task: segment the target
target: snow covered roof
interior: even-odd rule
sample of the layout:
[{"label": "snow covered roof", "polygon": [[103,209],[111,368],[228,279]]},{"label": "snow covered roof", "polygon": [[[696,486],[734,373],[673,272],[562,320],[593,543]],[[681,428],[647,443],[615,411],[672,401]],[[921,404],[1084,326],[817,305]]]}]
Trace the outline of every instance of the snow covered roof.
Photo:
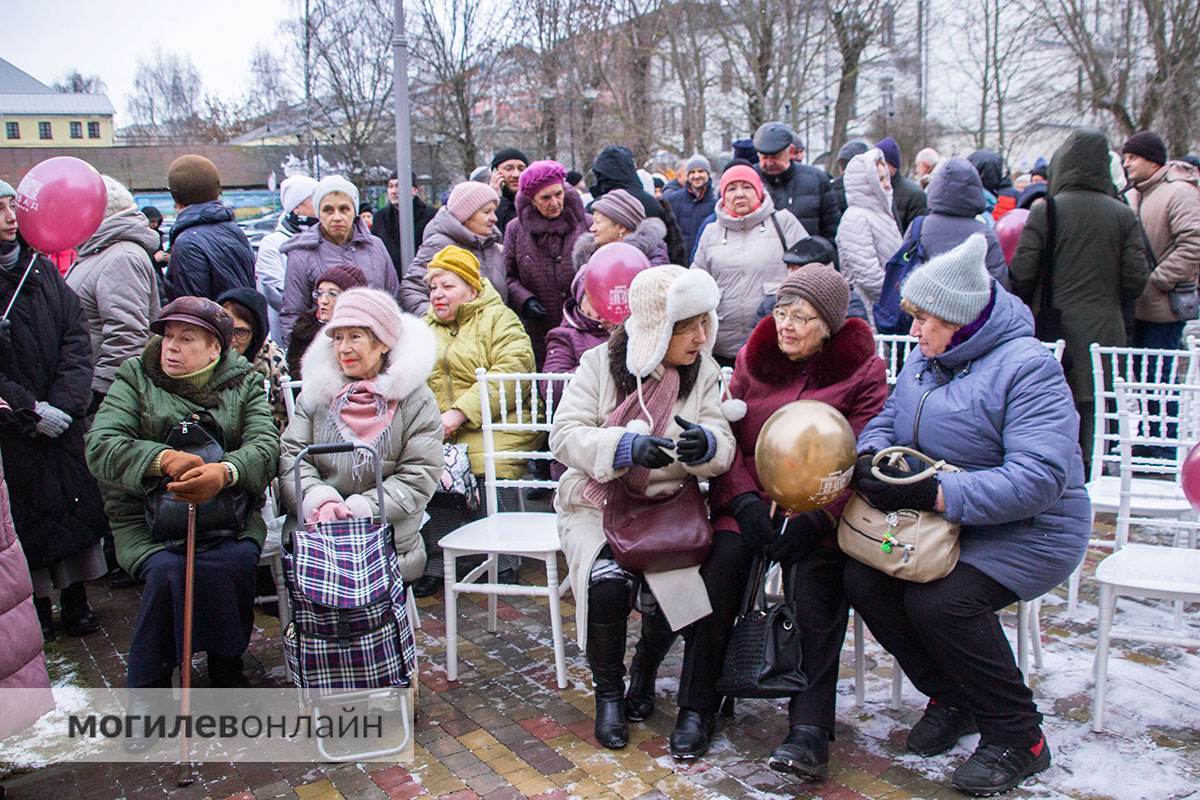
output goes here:
[{"label": "snow covered roof", "polygon": [[114,109],[106,94],[68,94],[53,92],[48,94],[18,93],[0,93],[0,114],[85,115],[99,115],[110,116],[114,114]]}]

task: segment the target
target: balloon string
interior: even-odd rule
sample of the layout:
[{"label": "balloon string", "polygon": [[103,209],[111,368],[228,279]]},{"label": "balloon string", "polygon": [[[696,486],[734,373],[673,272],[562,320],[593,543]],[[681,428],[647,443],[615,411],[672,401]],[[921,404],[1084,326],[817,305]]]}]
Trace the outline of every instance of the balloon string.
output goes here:
[{"label": "balloon string", "polygon": [[37,252],[33,251],[29,262],[17,286],[3,315],[0,319],[7,320],[12,309],[34,265],[37,256]]}]

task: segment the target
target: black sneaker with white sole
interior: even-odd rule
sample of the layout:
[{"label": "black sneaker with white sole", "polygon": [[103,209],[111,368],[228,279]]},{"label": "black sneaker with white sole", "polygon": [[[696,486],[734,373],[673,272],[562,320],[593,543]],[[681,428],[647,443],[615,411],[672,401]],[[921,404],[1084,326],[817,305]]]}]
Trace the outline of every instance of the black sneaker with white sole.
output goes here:
[{"label": "black sneaker with white sole", "polygon": [[1049,748],[1043,736],[1030,748],[1011,748],[1000,745],[981,743],[969,759],[959,766],[952,779],[952,785],[961,792],[978,797],[987,797],[1010,791],[1028,777],[1049,768],[1051,761]]}]

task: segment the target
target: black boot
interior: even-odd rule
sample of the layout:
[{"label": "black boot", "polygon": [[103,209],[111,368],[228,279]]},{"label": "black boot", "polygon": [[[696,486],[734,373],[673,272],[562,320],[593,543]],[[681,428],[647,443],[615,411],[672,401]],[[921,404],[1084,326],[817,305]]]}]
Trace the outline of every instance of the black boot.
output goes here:
[{"label": "black boot", "polygon": [[906,743],[907,749],[924,757],[931,757],[946,752],[954,747],[961,738],[978,730],[974,716],[967,710],[931,699],[923,716],[909,732]]},{"label": "black boot", "polygon": [[229,657],[216,655],[210,652],[208,656],[208,669],[210,684],[213,688],[247,688],[249,684],[243,672],[242,656]]},{"label": "black boot", "polygon": [[45,597],[34,597],[34,603],[41,629],[44,641],[48,643],[56,640],[56,630],[53,617],[53,607],[51,598]]},{"label": "black boot", "polygon": [[626,619],[619,622],[606,624],[588,622],[586,651],[589,665],[592,672],[596,701],[596,709],[594,733],[598,742],[608,749],[622,749],[628,744],[628,726],[626,721],[624,703],[624,657],[626,641]]},{"label": "black boot", "polygon": [[675,726],[669,738],[669,747],[671,755],[678,760],[690,760],[703,756],[709,747],[715,728],[715,714],[711,712],[703,712],[688,708],[680,708]]},{"label": "black boot", "polygon": [[122,740],[122,747],[126,752],[134,754],[142,753],[152,748],[158,742],[158,735],[150,735],[150,729],[147,725],[149,718],[156,717],[168,710],[163,704],[166,698],[162,690],[171,688],[171,674],[153,681],[147,687],[129,687],[126,714],[132,721],[130,725],[130,735]]},{"label": "black boot", "polygon": [[953,787],[960,791],[975,796],[986,797],[1006,792],[1014,788],[1026,778],[1049,767],[1050,763],[1050,752],[1043,735],[1031,748],[1011,748],[981,742],[971,757],[955,770],[952,780]]},{"label": "black boot", "polygon": [[85,585],[82,581],[67,587],[60,592],[60,619],[63,630],[70,636],[83,636],[97,631],[100,627],[99,621],[88,603]]},{"label": "black boot", "polygon": [[655,698],[655,682],[658,669],[674,642],[677,635],[661,613],[654,613],[642,617],[642,631],[631,662],[629,672],[629,684],[625,699],[625,713],[628,721],[641,722],[650,717],[654,710]]},{"label": "black boot", "polygon": [[423,576],[411,584],[413,595],[418,598],[430,596],[436,593],[438,589],[442,587],[444,582],[443,578],[435,576]]},{"label": "black boot", "polygon": [[768,760],[768,765],[773,771],[784,774],[793,775],[805,781],[822,781],[828,778],[828,752],[829,732],[825,727],[803,724],[791,725],[789,733],[782,744],[773,751]]}]

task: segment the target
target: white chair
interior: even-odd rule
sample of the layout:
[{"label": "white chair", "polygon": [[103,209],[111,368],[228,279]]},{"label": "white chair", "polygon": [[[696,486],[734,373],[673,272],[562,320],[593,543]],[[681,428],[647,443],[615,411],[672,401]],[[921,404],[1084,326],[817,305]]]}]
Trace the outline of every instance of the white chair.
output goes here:
[{"label": "white chair", "polygon": [[[903,365],[905,360],[911,351],[917,347],[918,338],[905,334],[878,334],[874,335],[877,355],[885,362],[888,386],[893,386]],[[1065,349],[1065,340],[1059,339],[1053,342],[1042,342],[1060,363]]]},{"label": "white chair", "polygon": [[[469,523],[444,536],[439,543],[444,553],[447,679],[458,679],[457,604],[459,594],[474,593],[488,595],[488,631],[497,631],[497,596],[531,596],[548,598],[558,688],[567,688],[560,599],[570,585],[565,576],[560,583],[557,558],[561,550],[556,514],[543,512],[498,512],[497,488],[557,487],[557,481],[527,478],[499,479],[496,475],[496,460],[553,460],[548,448],[531,451],[497,451],[494,433],[502,431],[550,431],[555,406],[572,375],[556,373],[489,374],[481,367],[476,373],[481,396],[487,517]],[[546,573],[546,585],[529,586],[498,583],[498,558],[501,553],[544,561]],[[458,557],[483,554],[485,561],[467,573],[461,580],[456,580],[456,564]],[[538,391],[539,383],[547,390],[544,403]],[[486,582],[477,582],[486,572]]]},{"label": "white chair", "polygon": [[294,416],[296,397],[302,389],[303,380],[293,380],[289,379],[281,380],[280,385],[286,411],[289,423]]},{"label": "white chair", "polygon": [[[1103,730],[1110,642],[1115,638],[1128,641],[1175,645],[1191,648],[1200,647],[1200,638],[1188,637],[1161,628],[1150,630],[1113,627],[1116,601],[1121,596],[1174,601],[1178,622],[1183,603],[1200,601],[1200,550],[1194,549],[1200,523],[1195,519],[1164,519],[1156,515],[1144,515],[1137,512],[1139,485],[1132,473],[1146,469],[1131,453],[1136,444],[1149,443],[1169,447],[1184,447],[1194,441],[1200,422],[1196,415],[1200,408],[1200,384],[1186,384],[1173,387],[1176,401],[1187,410],[1182,414],[1186,424],[1172,437],[1157,418],[1163,405],[1163,385],[1150,383],[1133,384],[1116,379],[1114,387],[1118,410],[1117,450],[1120,461],[1117,550],[1099,564],[1095,574],[1100,587],[1092,729],[1097,733]],[[1129,526],[1142,524],[1175,531],[1171,547],[1158,544],[1127,544]],[[1185,534],[1190,543],[1188,549],[1178,547]],[[1157,429],[1148,425],[1158,421]],[[1157,435],[1145,435],[1148,429]]]}]

